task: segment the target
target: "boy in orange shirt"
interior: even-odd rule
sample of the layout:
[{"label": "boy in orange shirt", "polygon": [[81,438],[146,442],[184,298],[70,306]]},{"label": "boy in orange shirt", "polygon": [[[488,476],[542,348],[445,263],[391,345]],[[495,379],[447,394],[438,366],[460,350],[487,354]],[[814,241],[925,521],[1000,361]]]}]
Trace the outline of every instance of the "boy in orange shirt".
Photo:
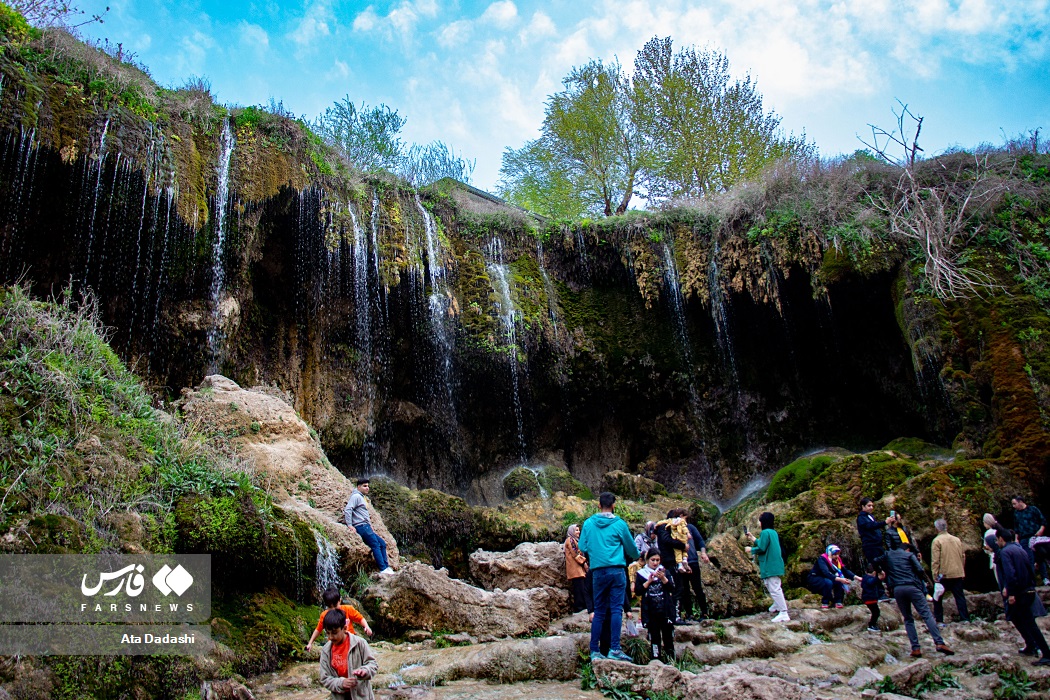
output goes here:
[{"label": "boy in orange shirt", "polygon": [[346,628],[352,634],[356,633],[352,623],[361,625],[365,635],[372,636],[372,631],[364,617],[354,607],[347,605],[340,605],[341,597],[338,590],[334,588],[329,588],[322,594],[322,599],[326,607],[321,613],[317,626],[305,647],[306,651],[311,651],[313,642],[323,632],[325,615],[332,609],[341,609],[346,617]]}]

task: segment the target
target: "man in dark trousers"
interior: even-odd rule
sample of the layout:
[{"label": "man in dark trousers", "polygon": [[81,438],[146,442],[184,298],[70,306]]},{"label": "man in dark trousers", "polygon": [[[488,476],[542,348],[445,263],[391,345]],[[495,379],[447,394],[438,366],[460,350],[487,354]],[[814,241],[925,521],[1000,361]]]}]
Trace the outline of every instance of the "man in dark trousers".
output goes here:
[{"label": "man in dark trousers", "polygon": [[996,539],[1001,551],[996,555],[1002,566],[1002,595],[1008,604],[1011,620],[1025,642],[1025,646],[1020,653],[1029,657],[1041,652],[1041,657],[1034,665],[1050,666],[1050,648],[1036,622],[1031,610],[1034,597],[1036,581],[1033,565],[1012,531],[1000,527],[996,532]]},{"label": "man in dark trousers", "polygon": [[940,634],[935,620],[928,607],[925,595],[925,573],[914,553],[914,545],[904,542],[900,548],[888,551],[874,563],[886,576],[893,589],[893,595],[904,620],[907,634],[912,648],[911,657],[921,657],[922,653],[912,613],[913,607],[922,619],[935,642],[935,649],[947,655],[951,655],[955,652],[946,645]]},{"label": "man in dark trousers", "polygon": [[[1014,532],[1019,539],[1020,545],[1030,560],[1034,562],[1034,554],[1030,546],[1030,539],[1035,536],[1043,536],[1046,532],[1046,520],[1038,507],[1027,505],[1025,496],[1017,495],[1011,499],[1011,504],[1014,509],[1015,525]],[[1045,577],[1047,572],[1041,571],[1041,575]]]},{"label": "man in dark trousers", "polygon": [[873,517],[874,503],[871,498],[865,497],[860,500],[860,512],[857,518],[857,529],[861,541],[863,553],[868,563],[873,563],[877,559],[883,556],[885,552],[883,541],[886,522]]},{"label": "man in dark trousers", "polygon": [[[661,555],[661,562],[670,562],[670,565],[664,564],[666,569],[672,572],[674,579],[674,586],[676,593],[676,606],[679,612],[678,617],[674,620],[674,624],[679,625],[687,624],[688,611],[682,610],[682,592],[689,584],[687,580],[688,575],[673,565],[676,560],[675,550],[688,551],[688,545],[672,536],[670,527],[665,521],[661,521],[656,527],[655,532],[657,544]],[[679,517],[685,517],[687,513],[686,509],[674,508],[667,513],[667,520]]]},{"label": "man in dark trousers", "polygon": [[[709,616],[708,606],[701,576],[700,561],[711,563],[706,551],[706,542],[696,526],[691,523],[686,523],[692,538],[689,542],[687,559],[691,572],[683,574],[683,581],[689,585],[684,587],[679,597],[679,617],[688,620],[693,620],[694,594],[700,613],[700,620]],[[692,587],[692,593],[688,590]]]}]

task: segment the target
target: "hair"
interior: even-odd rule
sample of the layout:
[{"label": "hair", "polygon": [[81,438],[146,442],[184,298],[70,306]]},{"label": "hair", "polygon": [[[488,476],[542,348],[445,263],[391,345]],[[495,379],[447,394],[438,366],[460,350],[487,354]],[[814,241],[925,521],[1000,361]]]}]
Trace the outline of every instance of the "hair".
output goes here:
[{"label": "hair", "polygon": [[658,549],[653,548],[648,551],[645,557],[646,562],[653,557],[656,557],[662,559],[661,555]]},{"label": "hair", "polygon": [[864,570],[866,574],[875,574],[877,570],[876,566],[870,562],[865,562]]},{"label": "hair", "polygon": [[913,543],[908,542],[908,543],[901,543],[901,549],[914,553],[917,552],[917,549]]},{"label": "hair", "polygon": [[616,498],[614,494],[610,492],[602,492],[599,496],[599,504],[601,508],[605,509],[613,507],[615,502]]},{"label": "hair", "polygon": [[991,528],[998,525],[997,519],[990,513],[985,513],[982,518],[983,525],[987,528]]},{"label": "hair", "polygon": [[370,483],[370,479],[367,477],[363,477],[356,480],[356,485],[359,486],[363,485],[367,485]]},{"label": "hair", "polygon": [[942,518],[935,520],[934,525],[937,530],[941,532],[946,532],[948,527],[945,519]]},{"label": "hair", "polygon": [[996,537],[1003,539],[1006,543],[1015,542],[1015,535],[1013,531],[1007,528],[1003,527],[996,528]]},{"label": "hair", "polygon": [[339,608],[334,608],[325,614],[323,622],[325,632],[334,632],[340,629],[344,629],[346,625],[346,616],[344,611]]},{"label": "hair", "polygon": [[759,521],[763,529],[773,529],[774,525],[774,517],[773,513],[769,512],[762,512],[759,517]]},{"label": "hair", "polygon": [[1012,500],[1027,504],[1027,501],[1025,496],[1021,495],[1014,495],[1011,500]]},{"label": "hair", "polygon": [[862,497],[859,502],[859,506],[862,508],[868,504],[873,503],[873,499],[869,497]]},{"label": "hair", "polygon": [[322,596],[322,600],[326,607],[331,608],[335,608],[341,602],[341,596],[338,590],[334,587],[330,587],[323,592]]}]

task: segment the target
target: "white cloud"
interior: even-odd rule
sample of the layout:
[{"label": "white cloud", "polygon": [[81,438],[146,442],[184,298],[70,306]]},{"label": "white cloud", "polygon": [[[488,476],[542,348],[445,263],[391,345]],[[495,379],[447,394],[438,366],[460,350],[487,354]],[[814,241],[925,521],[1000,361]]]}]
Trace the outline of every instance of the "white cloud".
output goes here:
[{"label": "white cloud", "polygon": [[514,25],[518,17],[518,12],[515,3],[510,0],[499,0],[489,5],[479,19],[480,22],[492,25],[503,29],[507,29]]},{"label": "white cloud", "polygon": [[471,22],[466,20],[459,20],[443,26],[439,31],[437,39],[439,45],[445,48],[453,48],[465,44],[470,38],[473,32],[473,26]]},{"label": "white cloud", "polygon": [[199,30],[195,30],[190,34],[183,37],[179,43],[179,51],[175,61],[179,71],[185,75],[198,75],[203,73],[208,52],[216,47],[216,43],[212,36]]},{"label": "white cloud", "polygon": [[370,6],[356,16],[352,25],[353,29],[360,32],[368,32],[374,29],[379,23],[379,18],[372,7]]},{"label": "white cloud", "polygon": [[541,11],[536,11],[533,15],[527,26],[519,33],[519,39],[522,44],[528,44],[540,39],[555,36],[557,32],[557,28],[554,22],[548,15]]},{"label": "white cloud", "polygon": [[290,35],[291,40],[302,49],[314,47],[321,40],[331,35],[331,29],[329,25],[331,19],[331,12],[323,0],[311,3],[308,7],[305,14]]},{"label": "white cloud", "polygon": [[351,72],[349,65],[342,60],[336,59],[331,68],[325,73],[325,80],[328,82],[335,82],[344,81],[350,76]]},{"label": "white cloud", "polygon": [[242,21],[238,27],[238,31],[241,43],[246,47],[261,54],[265,52],[269,49],[269,35],[261,26]]},{"label": "white cloud", "polygon": [[399,35],[402,39],[407,40],[414,34],[416,27],[422,20],[436,17],[438,13],[438,8],[436,0],[402,0],[385,16],[378,15],[371,5],[358,15],[353,22],[353,29],[360,32],[380,31],[389,36]]}]

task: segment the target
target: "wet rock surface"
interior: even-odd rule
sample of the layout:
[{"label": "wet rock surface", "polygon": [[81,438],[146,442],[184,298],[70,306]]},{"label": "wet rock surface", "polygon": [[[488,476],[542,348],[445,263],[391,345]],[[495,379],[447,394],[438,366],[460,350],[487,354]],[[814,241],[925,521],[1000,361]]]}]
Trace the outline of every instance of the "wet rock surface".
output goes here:
[{"label": "wet rock surface", "polygon": [[491,591],[498,589],[504,590],[517,589],[522,590],[543,586],[555,588],[567,588],[565,574],[565,557],[562,544],[557,542],[531,543],[527,542],[519,545],[509,552],[493,552],[478,550],[471,554],[469,558],[471,576],[485,589]]}]

